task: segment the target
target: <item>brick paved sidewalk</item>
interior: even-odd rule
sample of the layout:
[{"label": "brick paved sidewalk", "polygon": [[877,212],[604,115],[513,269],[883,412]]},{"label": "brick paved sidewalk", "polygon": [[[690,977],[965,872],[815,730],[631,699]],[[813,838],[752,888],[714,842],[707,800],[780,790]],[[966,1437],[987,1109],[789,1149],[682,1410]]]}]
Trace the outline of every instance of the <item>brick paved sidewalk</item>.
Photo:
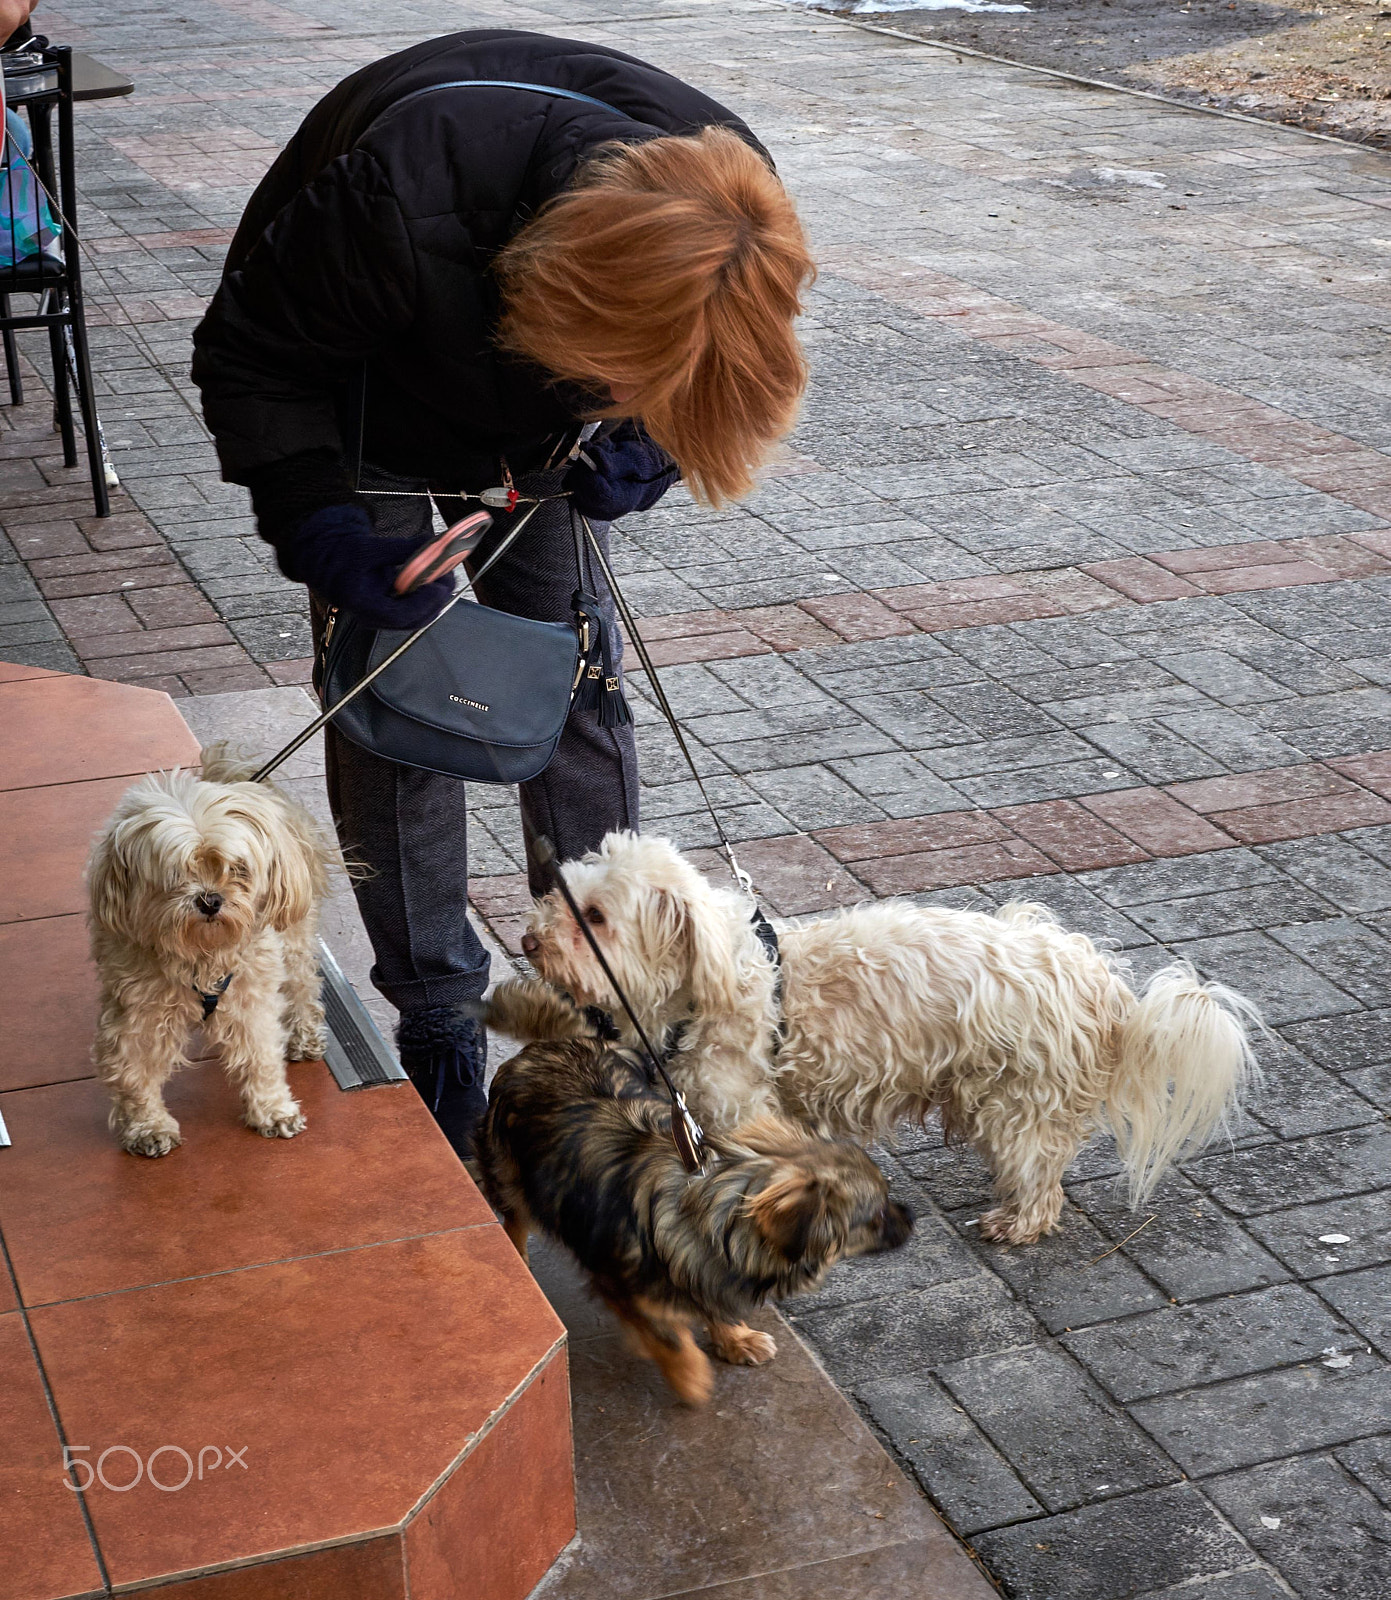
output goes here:
[{"label": "brick paved sidewalk", "polygon": [[[83,0],[45,26],[138,76],[136,97],[82,112],[87,231],[108,286],[91,277],[107,431],[129,494],[110,523],[87,518],[80,473],[63,472],[40,405],[2,414],[0,500],[13,550],[1,567],[0,654],[196,694],[304,681],[308,639],[301,592],[279,579],[183,401],[188,335],[249,188],[315,97],[353,67],[414,38],[468,24],[529,27],[616,43],[700,82],[754,122],[804,206],[824,268],[805,327],[816,373],[802,427],[763,489],[719,516],[671,502],[623,529],[620,564],[724,817],[771,906],[790,916],[889,892],[981,905],[1024,893],[1126,950],[1141,973],[1176,951],[1260,1001],[1274,1027],[1266,1093],[1237,1144],[1186,1164],[1139,1217],[1117,1203],[1110,1150],[1093,1146],[1071,1176],[1064,1232],[1039,1247],[1007,1251],[975,1240],[984,1176],[970,1156],[917,1137],[886,1159],[921,1220],[907,1254],[850,1268],[794,1313],[798,1327],[1009,1594],[1031,1599],[1386,1600],[1391,1494],[1391,450],[1387,345],[1391,183],[1384,157],[968,60],[778,6],[583,0],[505,6],[204,0],[122,16]],[[524,906],[516,813],[507,794],[478,791],[473,859],[479,908],[506,939]],[[647,823],[698,849],[712,840],[676,751],[639,693]]]}]

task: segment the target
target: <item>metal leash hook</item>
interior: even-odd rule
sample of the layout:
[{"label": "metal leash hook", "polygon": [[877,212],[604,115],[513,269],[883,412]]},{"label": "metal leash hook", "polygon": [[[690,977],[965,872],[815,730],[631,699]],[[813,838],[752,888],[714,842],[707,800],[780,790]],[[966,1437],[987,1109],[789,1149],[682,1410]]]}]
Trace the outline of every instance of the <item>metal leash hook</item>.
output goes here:
[{"label": "metal leash hook", "polygon": [[555,847],[548,837],[540,835],[534,839],[533,857],[555,884],[634,1029],[653,1067],[665,1086],[673,1106],[672,1136],[684,1167],[693,1175],[702,1172],[704,1167],[704,1135],[651,1043],[583,915],[563,874]]}]

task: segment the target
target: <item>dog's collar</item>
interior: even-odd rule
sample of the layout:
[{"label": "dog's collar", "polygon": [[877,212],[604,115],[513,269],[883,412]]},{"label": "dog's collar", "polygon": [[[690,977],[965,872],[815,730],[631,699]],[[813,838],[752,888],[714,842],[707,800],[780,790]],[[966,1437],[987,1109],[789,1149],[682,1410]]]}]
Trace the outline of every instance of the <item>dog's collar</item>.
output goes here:
[{"label": "dog's collar", "polygon": [[203,990],[195,983],[189,985],[202,1001],[202,1021],[206,1022],[213,1016],[221,999],[229,987],[234,974],[229,972],[223,979],[210,990]]},{"label": "dog's collar", "polygon": [[[773,1053],[775,1057],[785,1039],[785,1029],[782,1010],[783,976],[778,935],[760,909],[756,907],[750,919],[757,937],[774,968],[774,1002],[777,1015],[773,1035]],[[610,1014],[601,1007],[592,1005],[584,1008],[585,1016],[601,1040],[611,1041],[620,1038],[621,1034]],[[662,1051],[662,1064],[666,1066],[679,1051],[689,1025],[688,1019],[681,1019],[672,1026]]]}]

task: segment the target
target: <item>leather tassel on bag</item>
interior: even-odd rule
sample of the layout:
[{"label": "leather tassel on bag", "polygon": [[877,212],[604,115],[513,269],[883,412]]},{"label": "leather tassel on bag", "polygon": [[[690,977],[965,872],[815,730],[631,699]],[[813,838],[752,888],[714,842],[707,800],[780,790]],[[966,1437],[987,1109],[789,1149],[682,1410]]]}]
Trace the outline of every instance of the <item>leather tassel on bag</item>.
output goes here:
[{"label": "leather tassel on bag", "polygon": [[621,680],[611,646],[610,630],[599,622],[598,647],[602,665],[602,693],[599,706],[599,722],[601,727],[612,728],[632,724],[633,716],[622,690]]},{"label": "leather tassel on bag", "polygon": [[585,591],[576,591],[573,602],[574,611],[586,619],[590,630],[589,647],[585,657],[575,701],[577,709],[597,712],[600,727],[611,728],[632,724],[633,717],[622,691],[621,683],[614,660],[610,634],[599,614],[599,602]]}]

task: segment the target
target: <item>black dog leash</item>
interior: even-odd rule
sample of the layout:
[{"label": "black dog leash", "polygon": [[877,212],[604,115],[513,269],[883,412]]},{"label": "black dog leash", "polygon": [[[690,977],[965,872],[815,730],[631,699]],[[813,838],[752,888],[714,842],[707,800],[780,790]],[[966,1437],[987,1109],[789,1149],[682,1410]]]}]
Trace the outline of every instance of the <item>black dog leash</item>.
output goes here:
[{"label": "black dog leash", "polygon": [[738,886],[754,903],[752,922],[758,938],[774,967],[775,997],[779,1019],[775,1030],[774,1051],[781,1044],[784,1032],[781,1014],[783,980],[778,935],[759,905],[751,877],[740,865],[703,782],[633,615],[620,589],[608,560],[587,518],[571,509],[584,528],[590,548],[599,566],[662,714],[670,728],[694,780],[713,825],[728,866]]},{"label": "black dog leash", "polygon": [[660,1076],[673,1105],[672,1136],[683,1165],[689,1173],[696,1174],[704,1169],[704,1133],[692,1116],[683,1096],[672,1080],[660,1056],[655,1050],[595,938],[563,875],[555,848],[549,838],[543,835],[534,839],[533,858],[553,880],[609,984],[619,1000],[640,1041],[655,1074]]}]

